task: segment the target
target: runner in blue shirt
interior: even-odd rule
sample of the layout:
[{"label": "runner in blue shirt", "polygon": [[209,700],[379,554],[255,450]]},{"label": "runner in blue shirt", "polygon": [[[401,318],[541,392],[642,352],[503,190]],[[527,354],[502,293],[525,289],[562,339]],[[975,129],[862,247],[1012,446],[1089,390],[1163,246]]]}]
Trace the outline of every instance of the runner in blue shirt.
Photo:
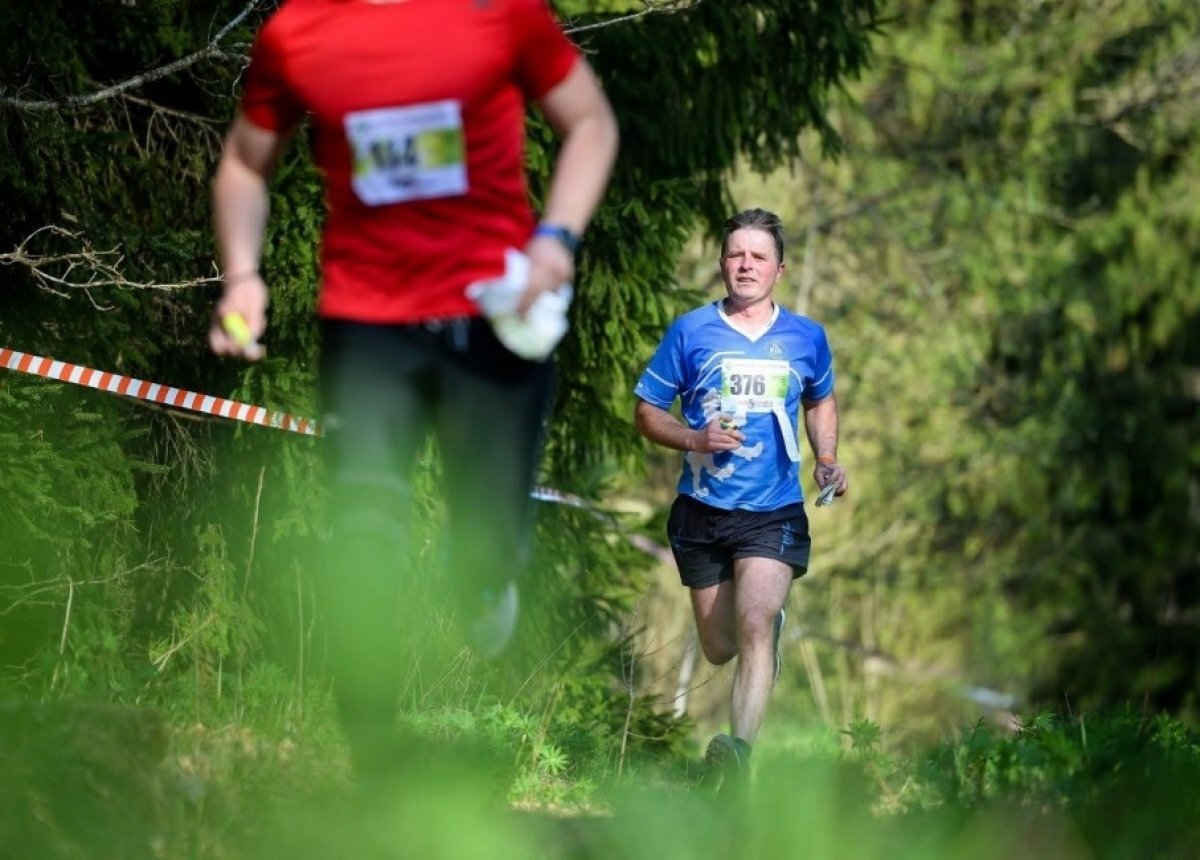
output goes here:
[{"label": "runner in blue shirt", "polygon": [[[808,570],[810,540],[801,484],[797,421],[802,411],[806,434],[816,460],[813,476],[818,487],[843,495],[848,487],[845,469],[837,462],[838,420],[832,354],[822,325],[776,305],[772,294],[784,271],[782,223],[774,213],[752,208],[727,221],[720,262],[727,296],[684,315],[671,325],[636,386],[635,424],[650,441],[684,452],[682,473],[668,522],[668,535],[683,583],[690,591],[701,646],[708,661],[720,666],[739,656],[731,690],[731,734],[716,734],[705,753],[711,770],[723,780],[746,768],[780,664],[779,642],[790,583]],[[678,397],[683,422],[668,411]]]}]

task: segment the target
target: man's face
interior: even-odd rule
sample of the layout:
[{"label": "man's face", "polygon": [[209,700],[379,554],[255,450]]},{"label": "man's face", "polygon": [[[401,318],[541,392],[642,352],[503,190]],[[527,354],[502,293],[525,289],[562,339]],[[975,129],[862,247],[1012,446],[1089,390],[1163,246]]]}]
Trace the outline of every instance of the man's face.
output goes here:
[{"label": "man's face", "polygon": [[752,228],[744,228],[734,232],[728,237],[722,262],[722,273],[727,293],[736,305],[747,306],[769,298],[784,269],[783,263],[777,259],[774,241],[768,232]]}]

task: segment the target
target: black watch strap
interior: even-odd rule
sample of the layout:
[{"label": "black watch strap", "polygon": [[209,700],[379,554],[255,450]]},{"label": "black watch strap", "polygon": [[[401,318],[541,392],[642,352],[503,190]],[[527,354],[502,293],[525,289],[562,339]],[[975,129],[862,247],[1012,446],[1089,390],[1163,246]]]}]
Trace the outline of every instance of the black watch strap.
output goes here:
[{"label": "black watch strap", "polygon": [[553,238],[561,243],[572,254],[576,253],[581,243],[581,237],[569,229],[559,225],[544,223],[540,223],[535,229],[533,236],[544,236]]}]

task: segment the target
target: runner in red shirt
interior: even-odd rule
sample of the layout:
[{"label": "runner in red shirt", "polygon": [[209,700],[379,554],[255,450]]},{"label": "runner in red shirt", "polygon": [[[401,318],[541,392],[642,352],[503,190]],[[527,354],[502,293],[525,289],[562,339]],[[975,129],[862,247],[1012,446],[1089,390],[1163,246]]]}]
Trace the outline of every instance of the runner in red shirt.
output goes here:
[{"label": "runner in red shirt", "polygon": [[[322,251],[320,376],[333,514],[330,564],[320,591],[339,706],[358,767],[384,766],[400,668],[395,641],[401,585],[423,571],[412,543],[411,469],[430,431],[438,436],[447,513],[446,548],[460,618],[475,649],[489,657],[502,651],[516,625],[518,579],[528,556],[531,513],[529,494],[540,452],[552,381],[550,361],[519,357],[503,345],[466,291],[470,284],[506,274],[506,252],[523,251],[529,266],[516,306],[520,315],[573,278],[575,250],[606,185],[617,148],[617,123],[591,68],[557,26],[543,0],[289,0],[265,23],[255,43],[239,113],[229,130],[214,182],[215,229],[225,285],[209,336],[216,353],[256,359],[266,324],[268,290],[259,273],[272,169],[300,120],[311,117],[314,160],[325,176],[327,209]],[[531,212],[524,173],[524,111],[528,101],[537,103],[562,141],[541,219]]]}]

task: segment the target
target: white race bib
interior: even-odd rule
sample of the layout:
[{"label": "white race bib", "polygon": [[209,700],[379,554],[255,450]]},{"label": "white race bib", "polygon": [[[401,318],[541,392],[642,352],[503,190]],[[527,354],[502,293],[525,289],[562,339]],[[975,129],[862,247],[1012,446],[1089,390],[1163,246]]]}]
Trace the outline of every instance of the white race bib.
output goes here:
[{"label": "white race bib", "polygon": [[748,359],[730,359],[722,360],[722,404],[736,403],[738,413],[761,412],[772,412],[778,407],[786,404],[790,369],[788,362],[780,360]]},{"label": "white race bib", "polygon": [[426,104],[351,112],[346,115],[344,125],[353,161],[352,186],[359,199],[366,205],[376,206],[416,200],[464,195],[468,189],[465,146],[460,104],[454,99]]},{"label": "white race bib", "polygon": [[780,428],[786,453],[792,462],[799,462],[800,456],[797,443],[796,430],[787,411],[787,395],[790,376],[790,367],[787,361],[780,360],[727,358],[722,361],[721,411],[739,414],[768,412],[773,413]]}]

